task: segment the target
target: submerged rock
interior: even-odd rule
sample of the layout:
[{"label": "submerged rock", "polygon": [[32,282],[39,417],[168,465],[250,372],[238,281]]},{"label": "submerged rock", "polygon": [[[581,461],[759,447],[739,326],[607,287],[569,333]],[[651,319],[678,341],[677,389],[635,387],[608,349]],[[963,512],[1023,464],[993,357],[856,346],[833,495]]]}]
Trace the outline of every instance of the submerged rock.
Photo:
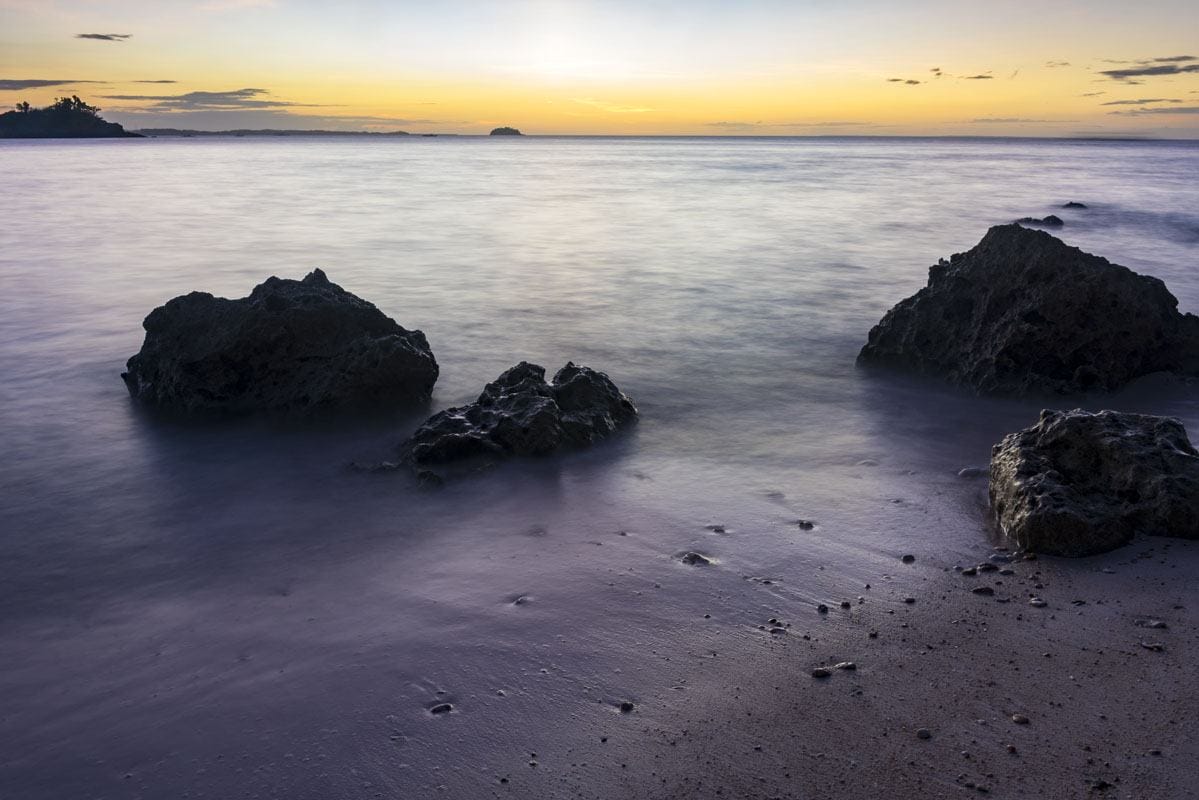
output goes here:
[{"label": "submerged rock", "polygon": [[934,376],[983,392],[1010,394],[1065,393],[1115,389],[1139,376],[1161,371],[1193,375],[1199,372],[1199,317],[1178,312],[1176,299],[1159,279],[1144,276],[1068,245],[1048,234],[1014,225],[994,226],[973,249],[930,268],[928,286],[893,307],[871,331],[858,363],[885,365]]},{"label": "submerged rock", "polygon": [[343,408],[390,407],[428,399],[440,371],[423,333],[406,330],[369,303],[330,282],[323,271],[316,269],[300,281],[270,277],[244,298],[233,300],[198,292],[175,298],[148,314],[143,324],[147,334],[140,352],[129,360],[122,376],[132,397],[150,406],[187,413],[241,414],[255,412],[299,414]]},{"label": "submerged rock", "polygon": [[1083,203],[1074,201],[1069,201],[1062,206],[1062,208],[1069,209],[1086,209],[1089,207]]},{"label": "submerged rock", "polygon": [[633,420],[638,412],[633,404],[604,373],[570,363],[557,372],[550,383],[545,382],[545,368],[522,361],[487,385],[474,404],[445,410],[431,417],[400,447],[404,460],[417,467],[481,456],[543,455],[567,446],[588,445],[611,434],[620,426]]},{"label": "submerged rock", "polygon": [[1036,425],[1008,436],[993,448],[990,487],[990,501],[1000,529],[1023,549],[1062,556],[1081,556],[1109,551],[1128,542],[1136,533],[1199,539],[1199,454],[1192,446],[1181,423],[1172,418],[1107,411],[1044,411]]},{"label": "submerged rock", "polygon": [[1048,227],[1062,227],[1064,224],[1063,220],[1055,215],[1049,215],[1040,219],[1029,217],[1024,217],[1017,220],[1016,222],[1021,225],[1028,225]]}]

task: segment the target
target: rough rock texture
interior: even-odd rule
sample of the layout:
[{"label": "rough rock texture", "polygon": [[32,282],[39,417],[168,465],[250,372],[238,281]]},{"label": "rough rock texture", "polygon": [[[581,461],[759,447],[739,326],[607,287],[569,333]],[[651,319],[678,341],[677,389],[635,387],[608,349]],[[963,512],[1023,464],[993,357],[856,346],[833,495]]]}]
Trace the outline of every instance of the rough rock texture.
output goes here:
[{"label": "rough rock texture", "polygon": [[1159,279],[1142,275],[1067,245],[1047,233],[1014,225],[994,226],[973,249],[930,268],[928,286],[892,308],[870,332],[858,362],[885,365],[936,376],[981,392],[1012,394],[1063,393],[1115,389],[1138,376],[1161,371],[1192,375],[1199,371],[1199,318],[1178,313],[1176,300]]},{"label": "rough rock texture", "polygon": [[549,453],[564,446],[590,444],[612,433],[621,425],[634,419],[637,413],[633,404],[603,373],[569,363],[554,376],[552,383],[546,383],[544,367],[522,361],[487,385],[474,404],[445,410],[433,416],[401,446],[401,454],[408,463],[419,467],[477,456],[537,455]]},{"label": "rough rock texture", "polygon": [[408,331],[367,302],[333,284],[319,268],[300,281],[271,277],[254,289],[248,298],[230,300],[199,292],[178,297],[151,312],[143,324],[147,334],[140,353],[129,359],[123,378],[132,396],[150,406],[187,413],[241,414],[255,412],[299,414],[344,408],[384,408],[427,399],[440,371],[423,333]]},{"label": "rough rock texture", "polygon": [[1045,411],[1035,426],[1007,436],[993,448],[989,490],[992,507],[1001,530],[1024,549],[1053,555],[1080,556],[1108,551],[1126,543],[1137,533],[1199,539],[1199,455],[1190,443],[1181,422],[1170,418],[1117,412]]}]

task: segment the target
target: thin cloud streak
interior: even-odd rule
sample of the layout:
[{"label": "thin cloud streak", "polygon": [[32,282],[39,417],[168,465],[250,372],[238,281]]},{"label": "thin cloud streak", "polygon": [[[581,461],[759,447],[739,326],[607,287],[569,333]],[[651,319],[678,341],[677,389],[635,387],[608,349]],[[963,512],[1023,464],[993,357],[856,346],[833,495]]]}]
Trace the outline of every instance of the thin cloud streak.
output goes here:
[{"label": "thin cloud streak", "polygon": [[197,91],[176,95],[105,95],[102,99],[132,102],[146,102],[153,103],[146,110],[158,112],[212,110],[274,109],[292,107],[306,108],[323,107],[318,104],[309,104],[271,99],[267,90],[256,88],[246,88],[235,90],[213,92],[207,91]]},{"label": "thin cloud streak", "polygon": [[76,34],[75,38],[80,39],[101,41],[114,42],[123,42],[131,38],[132,34],[119,34],[111,33],[107,34],[95,33],[84,33],[82,34]]},{"label": "thin cloud streak", "polygon": [[22,91],[30,89],[82,84],[89,84],[102,83],[101,81],[62,79],[0,79],[0,91]]}]

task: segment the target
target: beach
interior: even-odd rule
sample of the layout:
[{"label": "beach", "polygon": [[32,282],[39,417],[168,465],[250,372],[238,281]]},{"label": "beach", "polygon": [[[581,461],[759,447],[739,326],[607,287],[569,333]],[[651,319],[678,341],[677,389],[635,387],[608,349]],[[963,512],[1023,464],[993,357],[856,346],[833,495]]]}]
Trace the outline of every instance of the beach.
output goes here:
[{"label": "beach", "polygon": [[[0,358],[0,429],[8,458],[0,467],[0,736],[3,797],[966,797],[1189,797],[1196,783],[1195,598],[1199,549],[1183,540],[1141,539],[1104,557],[1012,559],[989,520],[984,470],[994,444],[1050,407],[1166,413],[1199,430],[1199,407],[1187,380],[1150,375],[1115,393],[1053,400],[982,397],[941,383],[856,367],[855,357],[883,312],[922,286],[937,259],[971,248],[992,225],[1057,212],[1064,241],[1165,281],[1185,312],[1199,309],[1194,263],[1199,241],[1199,148],[1192,143],[987,140],[461,137],[401,140],[247,139],[1,144],[0,164],[13,179],[0,204]],[[271,275],[299,279],[315,268],[428,340],[442,371],[426,406],[340,419],[178,422],[133,405],[120,377],[152,308],[195,289],[240,298]],[[596,446],[547,458],[514,460],[429,490],[403,472],[361,473],[348,465],[386,461],[429,413],[475,400],[484,384],[523,359],[555,371],[570,360],[604,371],[638,405],[639,421]],[[969,577],[956,570],[985,563],[998,569]]]}]

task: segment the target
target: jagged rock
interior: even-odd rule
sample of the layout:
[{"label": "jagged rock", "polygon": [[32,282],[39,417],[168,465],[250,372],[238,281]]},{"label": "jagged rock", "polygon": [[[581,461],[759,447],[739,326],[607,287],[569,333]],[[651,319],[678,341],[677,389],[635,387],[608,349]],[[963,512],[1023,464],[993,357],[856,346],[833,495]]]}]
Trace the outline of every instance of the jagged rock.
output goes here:
[{"label": "jagged rock", "polygon": [[1034,426],[1007,436],[993,448],[989,490],[992,507],[1000,529],[1023,549],[1053,555],[1080,556],[1108,551],[1128,542],[1137,533],[1199,539],[1199,455],[1190,443],[1182,423],[1172,418],[1116,412],[1045,411]]},{"label": "jagged rock", "polygon": [[569,362],[547,384],[543,367],[522,361],[487,385],[474,404],[445,410],[433,416],[401,446],[402,459],[415,466],[433,465],[478,456],[543,455],[565,446],[590,444],[612,433],[621,425],[634,419],[637,413],[633,404],[605,374]]},{"label": "jagged rock", "polygon": [[1017,223],[1023,225],[1030,225],[1048,227],[1062,227],[1065,222],[1055,215],[1049,215],[1040,219],[1029,217],[1024,217],[1017,220]]},{"label": "jagged rock", "polygon": [[994,226],[973,249],[930,268],[927,287],[893,307],[871,331],[858,363],[887,365],[938,377],[982,392],[1012,394],[1063,393],[1115,389],[1138,376],[1162,371],[1194,375],[1199,369],[1199,318],[1178,313],[1176,300],[1159,279],[1144,276],[1068,245],[1048,234],[1014,225]]},{"label": "jagged rock", "polygon": [[389,407],[427,400],[440,370],[422,332],[406,330],[371,304],[333,284],[319,268],[300,281],[270,277],[245,298],[232,300],[197,291],[171,300],[148,315],[143,324],[147,334],[140,352],[129,360],[123,377],[132,397],[150,406],[190,414],[242,414],[254,412],[301,414],[345,408]]}]

